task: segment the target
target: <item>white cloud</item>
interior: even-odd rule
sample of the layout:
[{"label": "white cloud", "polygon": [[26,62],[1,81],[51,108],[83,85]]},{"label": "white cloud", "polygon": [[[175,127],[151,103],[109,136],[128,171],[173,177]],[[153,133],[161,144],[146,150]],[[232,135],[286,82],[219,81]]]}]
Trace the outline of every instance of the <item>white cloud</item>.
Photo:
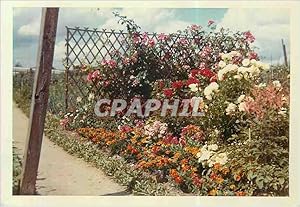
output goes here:
[{"label": "white cloud", "polygon": [[[121,15],[125,16],[129,19],[133,19],[138,26],[140,26],[143,31],[152,32],[156,32],[161,33],[159,32],[170,33],[175,32],[178,30],[186,29],[185,28],[192,23],[176,19],[175,10],[171,9],[150,8],[140,8],[136,9],[130,8],[125,8],[120,11]],[[118,30],[122,29],[126,29],[126,27],[122,25],[117,22],[117,17],[116,19],[112,13],[111,15],[107,15],[107,21],[103,25],[99,25],[99,28],[112,29]]]},{"label": "white cloud", "polygon": [[22,26],[18,29],[18,33],[19,35],[30,36],[38,36],[40,32],[40,21],[34,21],[28,24],[26,24]]},{"label": "white cloud", "polygon": [[256,38],[254,45],[260,48],[258,51],[260,55],[264,57],[265,60],[270,61],[272,55],[273,62],[276,62],[282,59],[282,50],[281,39],[284,39],[289,55],[289,46],[290,24],[290,15],[288,9],[242,9],[238,9],[234,8],[228,9],[223,18],[218,25],[219,29],[220,27],[229,28],[233,30],[245,31],[250,30]]},{"label": "white cloud", "polygon": [[192,24],[189,22],[179,20],[175,20],[175,19],[170,21],[161,23],[161,24],[156,26],[154,31],[160,33],[174,33],[178,31],[178,30],[182,30],[186,28],[188,28],[186,27]]}]

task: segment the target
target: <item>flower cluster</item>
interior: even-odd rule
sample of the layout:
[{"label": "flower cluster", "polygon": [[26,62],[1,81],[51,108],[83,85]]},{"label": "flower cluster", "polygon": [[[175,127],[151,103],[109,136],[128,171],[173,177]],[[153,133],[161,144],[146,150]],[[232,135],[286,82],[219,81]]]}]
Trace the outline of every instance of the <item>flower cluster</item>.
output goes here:
[{"label": "flower cluster", "polygon": [[255,58],[250,59],[246,58],[242,60],[241,64],[238,65],[233,63],[233,59],[236,57],[241,57],[241,53],[234,51],[233,52],[222,54],[222,59],[219,63],[220,70],[218,72],[218,80],[223,81],[226,76],[226,74],[230,73],[235,74],[234,77],[235,79],[239,79],[243,78],[247,79],[259,76],[262,71],[268,71],[270,67],[269,65],[256,60]]},{"label": "flower cluster", "polygon": [[154,121],[154,122],[150,124],[146,124],[144,127],[146,137],[147,136],[153,137],[156,136],[159,138],[164,137],[162,136],[166,135],[167,131],[168,127],[167,129],[167,124],[165,123],[163,123],[159,121]]},{"label": "flower cluster", "polygon": [[217,92],[218,92],[219,86],[216,82],[213,82],[209,84],[204,90],[204,94],[206,98],[206,99],[211,100],[212,100],[212,95]]},{"label": "flower cluster", "polygon": [[206,165],[206,164],[210,167],[211,167],[215,164],[218,163],[222,165],[226,164],[228,160],[227,153],[225,152],[221,153],[217,153],[218,147],[218,145],[214,144],[210,144],[212,145],[204,145],[197,154],[198,162],[204,164],[202,165]]}]

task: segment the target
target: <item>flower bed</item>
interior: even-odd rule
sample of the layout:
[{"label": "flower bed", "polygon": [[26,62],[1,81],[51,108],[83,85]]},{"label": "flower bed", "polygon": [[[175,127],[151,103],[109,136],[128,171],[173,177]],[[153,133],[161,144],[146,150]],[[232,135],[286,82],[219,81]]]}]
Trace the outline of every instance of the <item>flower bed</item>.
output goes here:
[{"label": "flower bed", "polygon": [[[53,129],[47,131],[51,139],[60,144],[66,149],[96,163],[110,174],[126,177],[124,184],[128,185],[131,181],[142,176],[146,183],[137,185],[144,190],[136,190],[147,194],[156,195],[167,194],[170,189],[161,186],[176,186],[181,192],[195,195],[266,196],[287,196],[289,187],[288,176],[289,150],[289,70],[273,71],[279,74],[279,80],[270,78],[270,66],[260,61],[258,54],[251,48],[251,43],[256,40],[249,31],[232,33],[223,29],[217,32],[213,22],[209,22],[206,29],[193,25],[181,33],[182,37],[174,41],[175,45],[170,52],[170,42],[174,40],[174,35],[160,34],[157,42],[146,33],[141,33],[133,23],[121,17],[121,21],[126,24],[129,30],[130,40],[129,55],[124,55],[117,51],[111,59],[103,60],[97,65],[81,65],[78,72],[85,77],[85,83],[91,92],[87,98],[77,97],[77,107],[61,117],[60,124],[63,129],[74,131],[90,142],[81,142],[75,139],[69,140],[60,135],[56,135]],[[151,111],[148,116],[141,117],[136,114],[126,115],[127,107],[107,117],[97,117],[94,112],[97,98],[114,99],[122,99],[132,104],[138,99],[141,104],[141,111],[145,113],[148,99],[167,100],[169,104],[176,104],[176,100],[188,100],[186,110],[187,116],[178,116],[185,107],[183,103],[178,104],[178,113],[167,109],[165,116],[157,111]],[[109,112],[112,106],[108,104],[97,108],[103,112]],[[192,116],[195,107],[204,116]],[[113,157],[118,157],[121,161],[114,165]],[[104,151],[107,152],[100,161],[96,161]],[[59,120],[54,120],[57,127]]]}]

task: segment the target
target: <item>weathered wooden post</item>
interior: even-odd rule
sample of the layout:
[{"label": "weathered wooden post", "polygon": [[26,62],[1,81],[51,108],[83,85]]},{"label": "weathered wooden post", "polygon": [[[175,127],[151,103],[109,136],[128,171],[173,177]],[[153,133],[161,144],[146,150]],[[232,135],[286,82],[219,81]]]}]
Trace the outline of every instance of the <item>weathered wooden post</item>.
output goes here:
[{"label": "weathered wooden post", "polygon": [[23,167],[21,180],[20,193],[22,195],[31,195],[35,194],[35,187],[38,169],[44,126],[49,94],[49,86],[51,78],[51,71],[52,67],[56,34],[59,8],[43,8],[42,14],[39,45],[37,57],[37,63],[36,67],[32,98],[30,117],[29,125],[26,144],[23,161]]}]

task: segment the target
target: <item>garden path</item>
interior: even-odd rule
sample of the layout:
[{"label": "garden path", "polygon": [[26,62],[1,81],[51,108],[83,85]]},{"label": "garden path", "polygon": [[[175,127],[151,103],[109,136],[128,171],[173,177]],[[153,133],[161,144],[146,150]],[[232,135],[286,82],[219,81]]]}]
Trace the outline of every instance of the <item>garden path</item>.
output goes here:
[{"label": "garden path", "polygon": [[[41,152],[37,182],[37,193],[41,195],[89,195],[93,196],[102,195],[127,195],[125,187],[121,186],[105,175],[101,170],[94,167],[79,158],[73,156],[64,151],[62,148],[56,145],[44,136]],[[22,157],[24,152],[27,128],[28,128],[28,119],[24,113],[19,109],[14,102],[13,109],[13,138],[18,154]]]}]

